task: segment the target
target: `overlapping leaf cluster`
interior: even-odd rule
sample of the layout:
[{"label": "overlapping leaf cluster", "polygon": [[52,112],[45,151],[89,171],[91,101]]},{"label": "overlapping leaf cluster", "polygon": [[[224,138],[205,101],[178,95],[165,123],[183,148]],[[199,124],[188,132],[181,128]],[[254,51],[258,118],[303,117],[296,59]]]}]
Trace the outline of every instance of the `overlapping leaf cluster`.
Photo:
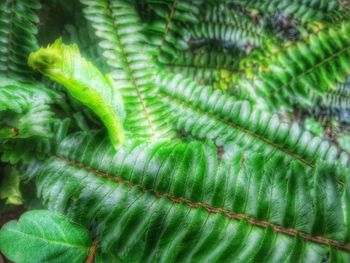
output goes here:
[{"label": "overlapping leaf cluster", "polygon": [[[51,37],[57,41],[48,45],[37,32],[39,2],[23,0],[1,0],[0,49],[1,54],[0,81],[0,152],[10,186],[0,188],[0,198],[8,203],[31,203],[34,195],[20,194],[18,176],[26,186],[35,185],[29,192],[35,192],[41,203],[41,210],[27,212],[18,222],[8,222],[0,232],[0,251],[14,262],[314,262],[350,262],[350,207],[349,154],[323,137],[318,137],[299,124],[292,113],[295,109],[312,110],[316,107],[348,108],[348,79],[350,72],[350,21],[345,20],[348,6],[340,1],[281,1],[89,0],[42,3],[48,17],[60,6],[77,8],[68,15],[62,30]],[[52,26],[48,21],[41,29],[47,35]],[[86,21],[81,29],[76,21]]]}]

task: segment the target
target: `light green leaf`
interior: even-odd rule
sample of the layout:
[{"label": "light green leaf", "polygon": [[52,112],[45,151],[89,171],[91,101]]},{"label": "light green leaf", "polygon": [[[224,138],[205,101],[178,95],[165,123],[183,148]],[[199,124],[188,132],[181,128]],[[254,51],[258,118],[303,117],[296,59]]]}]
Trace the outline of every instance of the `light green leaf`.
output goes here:
[{"label": "light green leaf", "polygon": [[18,205],[22,204],[22,196],[19,187],[20,181],[18,172],[14,169],[8,168],[9,169],[5,169],[5,171],[4,175],[0,176],[0,199],[4,199],[6,200],[6,204]]},{"label": "light green leaf", "polygon": [[45,75],[63,85],[73,97],[80,101],[96,113],[109,131],[109,137],[115,148],[123,142],[124,138],[123,124],[122,123],[125,116],[124,111],[123,102],[121,97],[117,88],[113,86],[109,78],[101,73],[93,64],[81,56],[79,49],[76,45],[67,45],[63,44],[61,39],[57,39],[55,43],[46,48],[42,48],[30,55],[28,62],[31,67],[39,71]]}]

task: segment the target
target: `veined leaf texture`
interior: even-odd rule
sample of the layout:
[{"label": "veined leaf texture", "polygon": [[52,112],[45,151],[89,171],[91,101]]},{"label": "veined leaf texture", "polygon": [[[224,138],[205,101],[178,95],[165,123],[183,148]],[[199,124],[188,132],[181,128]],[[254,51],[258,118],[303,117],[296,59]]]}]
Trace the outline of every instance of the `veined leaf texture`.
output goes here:
[{"label": "veined leaf texture", "polygon": [[349,86],[350,72],[350,4],[343,0],[241,0],[74,0],[70,1],[0,0],[0,217],[17,210],[15,205],[22,204],[27,211],[0,227],[0,253],[14,263],[47,263],[183,262],[261,262],[276,263],[285,262],[326,263],[350,262],[350,158],[346,139],[350,130]]}]

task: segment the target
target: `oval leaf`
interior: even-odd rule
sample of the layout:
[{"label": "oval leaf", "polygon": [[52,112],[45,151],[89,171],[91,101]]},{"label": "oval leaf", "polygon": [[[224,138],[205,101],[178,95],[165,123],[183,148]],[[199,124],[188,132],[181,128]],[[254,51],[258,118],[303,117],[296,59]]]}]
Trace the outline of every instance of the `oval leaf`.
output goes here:
[{"label": "oval leaf", "polygon": [[38,210],[28,212],[21,216],[19,222],[11,221],[4,226],[0,231],[0,251],[11,260],[17,263],[40,262],[64,262],[77,263],[83,262],[88,256],[91,244],[92,244],[88,231],[81,226],[71,221],[62,215],[48,211],[42,210]]}]

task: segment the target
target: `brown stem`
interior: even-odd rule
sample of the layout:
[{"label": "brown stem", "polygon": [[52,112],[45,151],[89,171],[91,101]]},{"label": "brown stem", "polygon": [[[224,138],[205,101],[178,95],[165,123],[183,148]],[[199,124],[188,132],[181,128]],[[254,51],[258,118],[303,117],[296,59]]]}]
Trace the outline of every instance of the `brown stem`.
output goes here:
[{"label": "brown stem", "polygon": [[98,244],[97,240],[94,240],[93,244],[90,248],[89,254],[87,259],[86,262],[87,263],[93,263],[95,260],[95,256],[97,248],[97,244]]}]

